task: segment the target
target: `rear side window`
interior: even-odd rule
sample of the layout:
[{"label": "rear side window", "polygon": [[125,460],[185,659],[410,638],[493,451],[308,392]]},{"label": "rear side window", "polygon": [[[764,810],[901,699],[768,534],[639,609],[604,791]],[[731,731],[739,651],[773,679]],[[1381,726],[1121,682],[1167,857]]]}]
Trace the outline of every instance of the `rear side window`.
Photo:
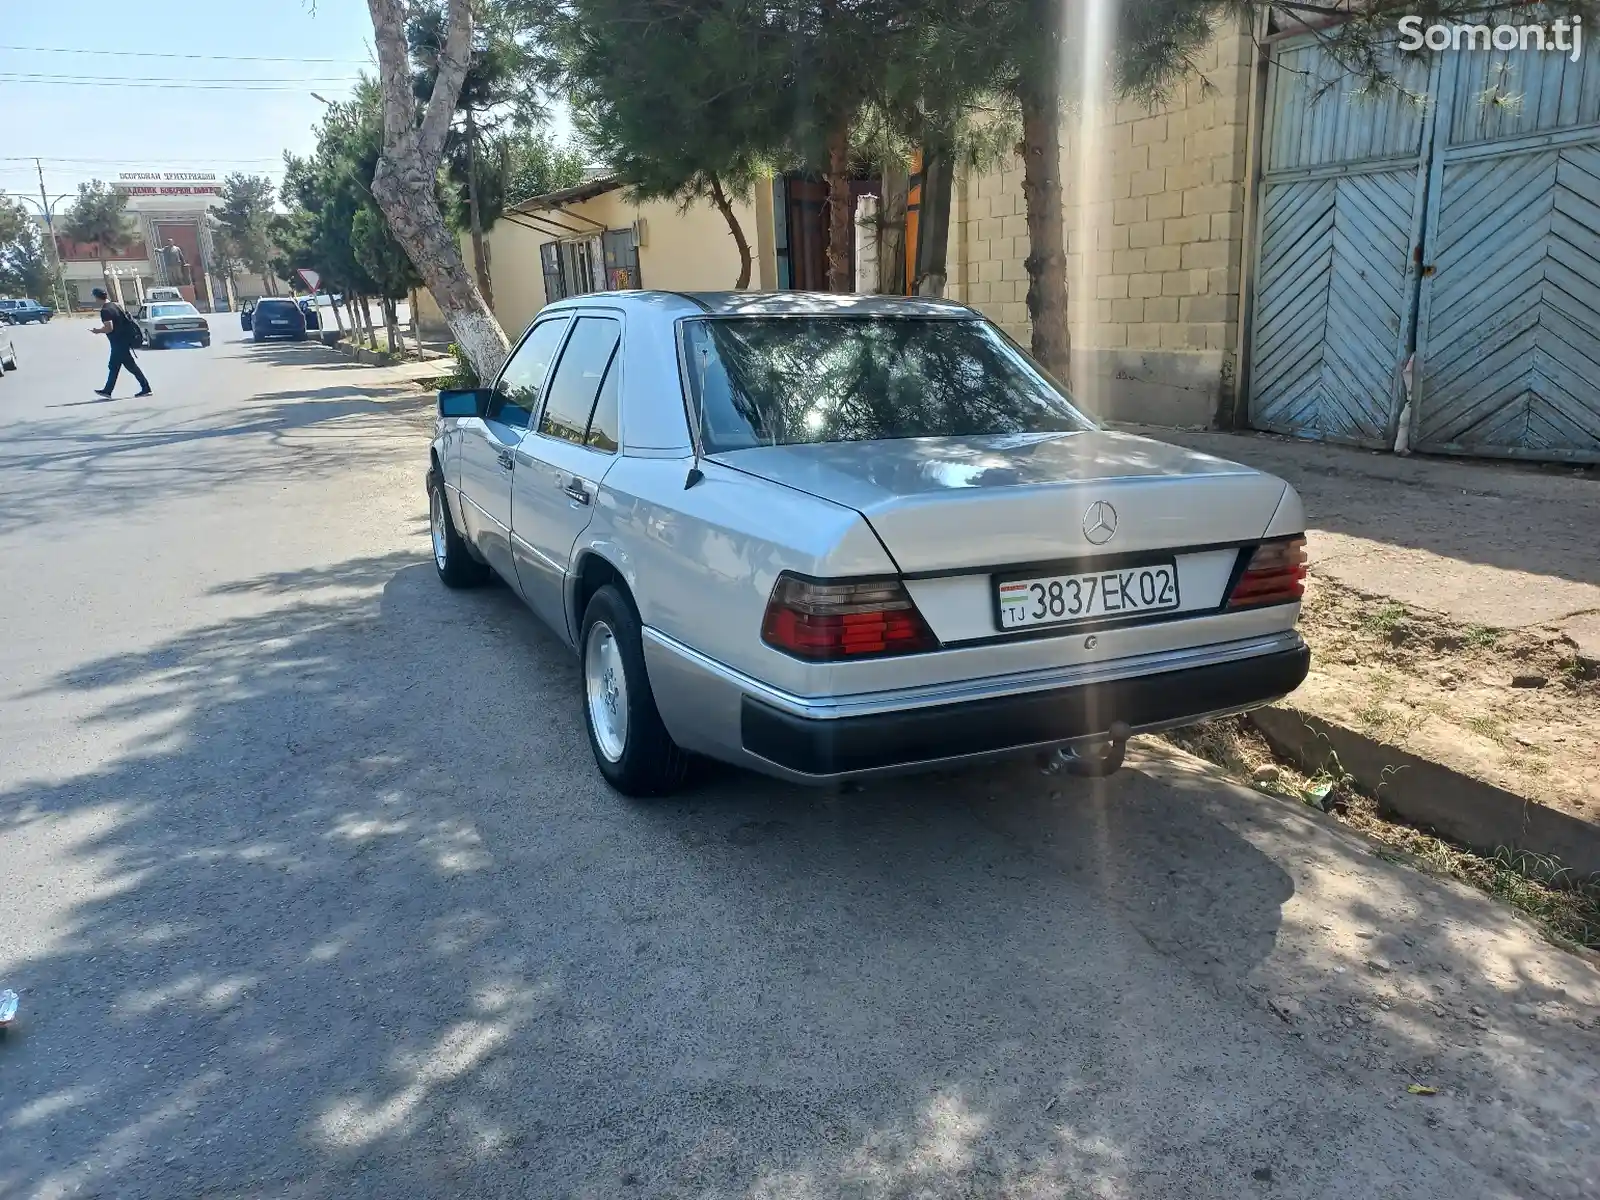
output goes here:
[{"label": "rear side window", "polygon": [[616,453],[620,443],[618,393],[620,369],[620,353],[614,353],[602,384],[584,443],[594,449],[608,453]]},{"label": "rear side window", "polygon": [[538,429],[540,434],[584,445],[601,386],[620,339],[621,323],[611,318],[583,316],[579,318],[553,378]]}]

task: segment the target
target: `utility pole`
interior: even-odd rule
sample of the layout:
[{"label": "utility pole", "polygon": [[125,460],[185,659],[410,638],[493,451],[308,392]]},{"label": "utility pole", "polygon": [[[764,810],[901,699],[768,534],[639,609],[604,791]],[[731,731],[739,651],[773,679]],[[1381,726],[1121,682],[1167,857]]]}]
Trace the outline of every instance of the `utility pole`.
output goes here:
[{"label": "utility pole", "polygon": [[57,295],[58,312],[66,315],[68,307],[64,273],[54,232],[53,219],[44,181],[41,160],[36,157],[35,162],[39,180],[41,205],[47,228],[50,258],[55,267],[54,276]]}]

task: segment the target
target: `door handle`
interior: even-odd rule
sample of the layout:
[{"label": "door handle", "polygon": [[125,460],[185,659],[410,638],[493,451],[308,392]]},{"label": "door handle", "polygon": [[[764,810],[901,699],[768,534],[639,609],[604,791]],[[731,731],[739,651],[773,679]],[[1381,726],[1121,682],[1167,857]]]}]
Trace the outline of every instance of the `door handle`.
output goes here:
[{"label": "door handle", "polygon": [[563,487],[564,493],[576,503],[587,505],[592,502],[592,497],[584,484],[574,476]]},{"label": "door handle", "polygon": [[514,469],[514,456],[510,450],[504,449],[497,452],[497,460],[499,465],[503,470],[510,471]]}]

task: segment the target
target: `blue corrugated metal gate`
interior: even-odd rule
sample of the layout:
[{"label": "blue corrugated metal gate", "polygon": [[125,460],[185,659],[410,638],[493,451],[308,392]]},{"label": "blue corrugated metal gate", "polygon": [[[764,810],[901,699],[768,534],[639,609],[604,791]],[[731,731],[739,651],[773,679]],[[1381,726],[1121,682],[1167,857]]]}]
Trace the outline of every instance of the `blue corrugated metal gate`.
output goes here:
[{"label": "blue corrugated metal gate", "polygon": [[1409,429],[1412,445],[1444,452],[1600,460],[1600,56],[1586,55],[1575,64],[1555,53],[1464,51],[1398,65],[1399,84],[1426,104],[1391,90],[1372,98],[1349,96],[1349,82],[1316,43],[1279,45],[1269,74],[1251,347],[1250,416],[1258,428],[1369,446],[1392,445],[1405,400],[1400,369],[1414,346],[1417,363]]}]

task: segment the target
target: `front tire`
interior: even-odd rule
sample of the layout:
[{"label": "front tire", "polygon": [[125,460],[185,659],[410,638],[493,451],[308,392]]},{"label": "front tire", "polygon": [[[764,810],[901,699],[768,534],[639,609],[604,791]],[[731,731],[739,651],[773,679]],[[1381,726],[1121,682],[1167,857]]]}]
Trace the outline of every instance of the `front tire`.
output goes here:
[{"label": "front tire", "polygon": [[489,567],[473,558],[465,542],[455,530],[449,509],[447,495],[441,478],[436,470],[429,477],[430,535],[436,569],[441,580],[446,586],[456,590],[481,585],[489,576]]},{"label": "front tire", "polygon": [[598,589],[585,612],[580,640],[585,722],[595,760],[604,778],[618,791],[630,797],[660,797],[679,789],[687,773],[688,756],[675,744],[660,718],[645,665],[640,622],[629,599],[613,584]]}]

